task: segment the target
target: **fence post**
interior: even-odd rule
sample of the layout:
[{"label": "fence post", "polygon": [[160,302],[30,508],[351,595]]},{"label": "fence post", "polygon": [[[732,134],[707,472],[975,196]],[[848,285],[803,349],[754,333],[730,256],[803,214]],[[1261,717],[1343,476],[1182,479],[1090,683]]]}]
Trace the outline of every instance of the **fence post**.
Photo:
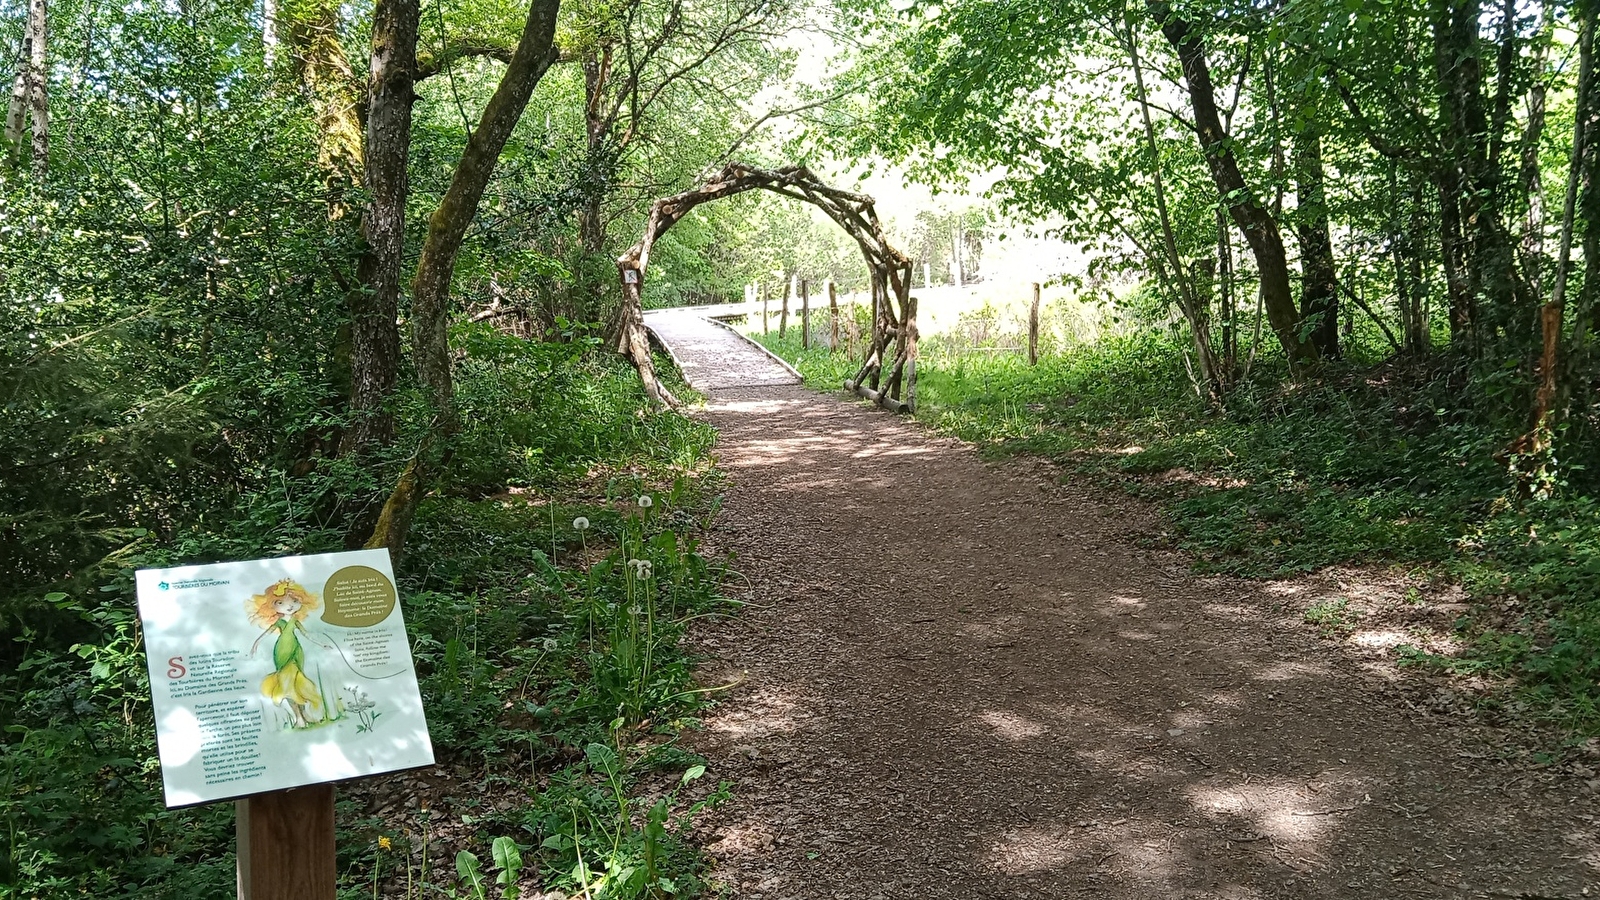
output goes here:
[{"label": "fence post", "polygon": [[781,310],[779,332],[779,337],[783,339],[786,335],[787,323],[789,315],[789,308],[792,285],[792,281],[785,281]]},{"label": "fence post", "polygon": [[800,290],[802,302],[802,349],[809,349],[810,343],[809,298],[809,289],[808,280],[801,278],[800,283]]},{"label": "fence post", "polygon": [[840,339],[839,309],[837,299],[836,286],[830,278],[826,284],[830,310],[831,328],[829,350],[834,353],[839,349]]},{"label": "fence post", "polygon": [[1038,355],[1039,322],[1041,299],[1041,287],[1039,283],[1032,283],[1033,294],[1029,317],[1028,352],[1029,366],[1037,365]]},{"label": "fence post", "polygon": [[764,282],[758,283],[758,290],[761,296],[762,312],[762,323],[764,336],[769,333],[769,298],[766,291]]}]

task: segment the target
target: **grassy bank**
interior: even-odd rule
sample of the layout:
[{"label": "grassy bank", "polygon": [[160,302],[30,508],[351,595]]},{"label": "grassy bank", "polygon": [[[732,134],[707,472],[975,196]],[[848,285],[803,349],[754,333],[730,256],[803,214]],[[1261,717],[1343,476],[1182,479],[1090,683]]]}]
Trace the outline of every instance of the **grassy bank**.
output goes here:
[{"label": "grassy bank", "polygon": [[[1261,369],[1229,397],[1225,411],[1206,408],[1190,388],[1180,349],[1162,337],[1116,338],[1045,357],[1033,368],[1016,353],[954,352],[934,338],[920,360],[917,417],[934,428],[978,444],[993,455],[1031,453],[1118,483],[1161,504],[1169,521],[1169,541],[1192,555],[1198,570],[1275,578],[1343,563],[1397,567],[1418,584],[1460,583],[1473,604],[1456,625],[1459,653],[1435,655],[1407,645],[1395,649],[1403,662],[1483,677],[1502,687],[1480,698],[1487,708],[1510,702],[1576,736],[1600,734],[1600,518],[1592,474],[1570,463],[1550,500],[1518,498],[1497,454],[1523,428],[1517,415],[1527,388],[1513,373],[1481,371],[1459,359],[1331,365],[1303,379]],[[817,389],[829,390],[854,373],[851,360],[823,349],[802,350],[794,334],[760,338],[800,369]]]},{"label": "grassy bank", "polygon": [[[341,891],[343,897],[511,897],[537,886],[597,897],[694,896],[703,889],[701,856],[682,837],[694,814],[726,793],[675,740],[703,703],[678,640],[690,619],[731,611],[719,595],[720,566],[698,552],[697,537],[715,506],[716,479],[707,459],[711,429],[676,415],[648,412],[633,371],[622,362],[483,333],[457,368],[466,429],[442,489],[423,504],[399,578],[439,767],[341,787],[338,813]],[[135,567],[339,550],[339,534],[323,526],[317,498],[353,473],[280,473],[276,489],[215,512],[208,526],[138,541],[124,555],[62,584],[10,586],[0,627],[17,665],[0,674],[0,897],[212,897],[232,894],[234,873],[231,804],[168,812],[162,803],[149,693],[132,587]]]}]

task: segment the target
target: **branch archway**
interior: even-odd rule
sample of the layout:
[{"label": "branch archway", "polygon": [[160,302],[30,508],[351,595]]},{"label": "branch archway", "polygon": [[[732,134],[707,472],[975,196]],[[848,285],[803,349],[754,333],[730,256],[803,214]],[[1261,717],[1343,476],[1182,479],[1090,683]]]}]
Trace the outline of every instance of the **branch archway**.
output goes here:
[{"label": "branch archway", "polygon": [[872,327],[864,358],[855,378],[845,382],[845,388],[888,409],[907,413],[915,409],[917,338],[917,299],[910,295],[912,260],[887,242],[871,196],[828,186],[802,165],[767,170],[732,162],[696,188],[654,202],[641,239],[616,261],[624,297],[617,324],[618,348],[634,364],[652,401],[675,407],[679,402],[659,381],[654,370],[643,322],[642,293],[651,249],[657,240],[696,206],[756,189],[766,190],[817,206],[856,241],[871,272]]}]

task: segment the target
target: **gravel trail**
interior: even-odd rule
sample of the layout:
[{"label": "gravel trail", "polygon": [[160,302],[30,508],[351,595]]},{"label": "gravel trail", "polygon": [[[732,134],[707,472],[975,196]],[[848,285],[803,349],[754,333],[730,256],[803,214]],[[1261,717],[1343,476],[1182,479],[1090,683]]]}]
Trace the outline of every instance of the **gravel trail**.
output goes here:
[{"label": "gravel trail", "polygon": [[1179,898],[1600,897],[1600,781],[1581,765],[1552,771],[1513,755],[1520,737],[1426,710],[1386,659],[1323,638],[1282,611],[1285,594],[1319,587],[1195,577],[1180,555],[1139,549],[1139,540],[1161,526],[1147,506],[1025,460],[988,464],[969,445],[932,435],[911,421],[795,385],[790,374],[726,331],[690,316],[649,315],[647,322],[676,352],[691,382],[710,397],[702,416],[719,429],[718,459],[730,482],[712,542],[746,578],[729,586],[753,608],[698,635],[707,685],[742,677],[692,739],[736,796],[701,827],[730,895],[754,898]]}]

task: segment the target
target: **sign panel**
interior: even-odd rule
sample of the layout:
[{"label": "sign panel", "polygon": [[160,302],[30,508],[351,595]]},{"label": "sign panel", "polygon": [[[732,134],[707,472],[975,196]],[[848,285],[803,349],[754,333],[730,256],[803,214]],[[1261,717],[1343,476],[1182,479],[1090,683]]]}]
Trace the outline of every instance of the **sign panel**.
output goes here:
[{"label": "sign panel", "polygon": [[137,571],[137,595],[146,644],[166,804],[176,807],[429,765],[435,761],[387,550],[351,552]]}]

